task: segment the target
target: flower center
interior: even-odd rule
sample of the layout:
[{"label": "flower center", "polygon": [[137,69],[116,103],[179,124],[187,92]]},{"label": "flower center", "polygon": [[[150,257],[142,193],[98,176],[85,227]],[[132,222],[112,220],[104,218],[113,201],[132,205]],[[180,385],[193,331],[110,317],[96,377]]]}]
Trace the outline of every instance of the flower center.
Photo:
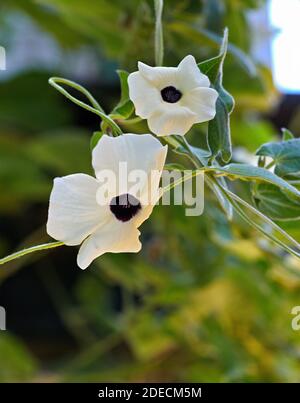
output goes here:
[{"label": "flower center", "polygon": [[161,95],[164,101],[170,103],[176,103],[182,97],[182,93],[179,90],[172,86],[168,86],[161,90]]},{"label": "flower center", "polygon": [[110,203],[110,209],[117,219],[123,222],[127,222],[128,221],[136,215],[141,208],[141,205],[138,199],[137,199],[133,196],[129,194],[123,194],[113,198]]}]

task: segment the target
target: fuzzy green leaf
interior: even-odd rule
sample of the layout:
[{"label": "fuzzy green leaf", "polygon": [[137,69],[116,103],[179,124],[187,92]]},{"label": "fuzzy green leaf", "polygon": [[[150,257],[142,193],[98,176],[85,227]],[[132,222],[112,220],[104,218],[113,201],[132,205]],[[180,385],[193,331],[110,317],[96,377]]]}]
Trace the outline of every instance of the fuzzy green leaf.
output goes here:
[{"label": "fuzzy green leaf", "polygon": [[293,175],[300,175],[300,139],[290,139],[290,140],[279,142],[273,142],[267,143],[263,145],[257,150],[256,154],[260,156],[266,156],[270,157],[274,160],[275,164],[275,173],[280,176]]},{"label": "fuzzy green leaf", "polygon": [[253,165],[232,163],[226,166],[220,167],[210,167],[205,169],[208,170],[223,173],[228,177],[234,179],[239,179],[248,181],[251,180],[259,182],[266,182],[275,185],[283,191],[288,195],[294,200],[300,200],[300,192],[298,190],[283,179],[275,174],[263,168],[252,166]]},{"label": "fuzzy green leaf", "polygon": [[232,153],[229,116],[234,107],[234,99],[224,88],[222,84],[223,78],[223,66],[227,51],[228,43],[228,31],[227,28],[224,32],[224,37],[221,46],[220,53],[216,58],[206,61],[199,65],[200,70],[205,71],[210,79],[211,85],[219,94],[216,104],[216,117],[210,121],[208,125],[208,144],[213,157],[216,157],[220,154],[224,162],[228,162],[230,160]]},{"label": "fuzzy green leaf", "polygon": [[277,187],[273,185],[264,183],[263,184],[259,184],[253,187],[252,194],[257,207],[261,212],[269,217],[274,220],[285,221],[296,220],[300,220],[300,202],[293,201],[289,198]]},{"label": "fuzzy green leaf", "polygon": [[289,140],[294,139],[294,137],[293,133],[289,130],[285,128],[283,128],[281,129],[282,133],[282,140],[285,141]]},{"label": "fuzzy green leaf", "polygon": [[129,94],[128,79],[129,73],[123,70],[118,70],[117,72],[119,76],[121,89],[121,97],[120,101],[116,107],[115,107],[111,113],[111,117],[114,119],[126,119],[130,117],[134,110],[134,106],[132,102],[129,98]]}]

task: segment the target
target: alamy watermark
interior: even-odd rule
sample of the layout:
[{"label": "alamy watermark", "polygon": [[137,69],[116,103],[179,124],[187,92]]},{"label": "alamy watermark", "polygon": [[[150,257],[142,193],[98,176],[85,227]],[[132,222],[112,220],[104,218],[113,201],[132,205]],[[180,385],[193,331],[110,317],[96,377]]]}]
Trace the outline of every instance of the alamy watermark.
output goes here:
[{"label": "alamy watermark", "polygon": [[0,46],[0,70],[6,70],[6,52],[4,47]]},{"label": "alamy watermark", "polygon": [[[117,205],[132,206],[137,205],[146,206],[158,204],[166,206],[167,205],[185,205],[185,214],[188,216],[199,216],[203,213],[204,207],[204,174],[202,171],[182,170],[161,171],[153,169],[148,171],[137,169],[130,169],[130,164],[125,161],[119,163],[118,168],[114,170],[110,169],[103,169],[96,172],[99,185],[96,196],[98,204],[102,206],[109,206]],[[161,186],[158,185],[161,181]]]},{"label": "alamy watermark", "polygon": [[6,330],[6,312],[5,307],[4,309],[1,305],[0,307],[0,331],[5,330]]},{"label": "alamy watermark", "polygon": [[294,306],[291,311],[291,315],[295,316],[294,317],[291,322],[292,329],[295,331],[296,331],[300,330],[300,306]]}]

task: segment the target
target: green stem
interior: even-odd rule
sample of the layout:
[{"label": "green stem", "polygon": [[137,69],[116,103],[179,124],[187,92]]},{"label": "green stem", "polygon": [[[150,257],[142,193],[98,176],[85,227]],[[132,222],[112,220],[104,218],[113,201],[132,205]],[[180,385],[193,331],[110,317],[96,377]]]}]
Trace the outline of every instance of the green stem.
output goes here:
[{"label": "green stem", "polygon": [[293,249],[283,241],[276,236],[272,234],[272,232],[268,231],[249,217],[240,206],[241,205],[245,207],[253,214],[260,219],[266,224],[270,226],[274,230],[278,232],[289,242],[296,248],[300,250],[300,244],[280,227],[269,218],[256,209],[238,196],[229,190],[224,188],[212,178],[209,179],[213,180],[223,194],[226,199],[230,202],[237,212],[248,224],[262,233],[270,240],[291,254],[299,258],[300,258],[300,253]]},{"label": "green stem", "polygon": [[154,0],[155,18],[155,62],[156,66],[162,66],[163,64],[164,48],[163,39],[162,20],[163,4],[163,0]]},{"label": "green stem", "polygon": [[[139,117],[134,117],[136,118],[128,119],[117,119],[119,123],[129,125],[140,123],[143,119]],[[111,115],[110,115],[111,117],[113,116]]]},{"label": "green stem", "polygon": [[266,170],[267,168],[267,170],[271,168],[275,165],[276,161],[274,160],[270,162],[265,168]]},{"label": "green stem", "polygon": [[163,188],[163,193],[165,193],[171,190],[182,183],[191,179],[193,179],[192,178],[204,173],[204,170],[202,169],[198,169],[194,171],[192,171],[190,175],[182,175],[181,178],[178,179],[171,184]]},{"label": "green stem", "polygon": [[65,244],[62,242],[49,242],[51,243],[47,243],[27,248],[9,255],[1,259],[0,260],[0,265],[4,264],[21,257],[34,252],[51,249],[57,247],[62,246]]},{"label": "green stem", "polygon": [[[300,250],[300,244],[280,227],[269,218],[235,194],[228,189],[226,189],[219,183],[215,179],[210,173],[206,173],[205,177],[207,182],[210,187],[214,186],[217,187],[224,197],[233,207],[240,216],[251,226],[260,232],[270,240],[291,254],[299,258],[300,258],[300,253],[295,250],[296,249]],[[186,139],[184,138],[185,146],[189,153],[189,157],[197,168],[196,174],[190,175],[192,177],[201,172],[210,171],[210,167],[202,167],[197,159],[194,155]],[[241,207],[241,205],[245,207],[249,211],[263,222],[272,228],[272,232],[268,231],[262,226],[254,221]],[[278,236],[274,235],[274,231],[278,232],[285,240],[295,247],[295,249],[291,248],[287,243],[281,240]],[[177,180],[178,184],[174,182],[173,187],[185,180]]]},{"label": "green stem", "polygon": [[[104,111],[98,103],[88,91],[84,88],[78,84],[72,81],[63,78],[57,77],[53,77],[49,79],[49,84],[59,91],[63,95],[74,103],[83,108],[97,115],[110,126],[113,131],[118,135],[122,134],[120,127],[107,115],[106,115]],[[89,100],[93,106],[89,105],[82,101],[81,101],[73,96],[66,90],[60,85],[57,83],[60,83],[71,87],[77,90],[86,96]]]},{"label": "green stem", "polygon": [[103,109],[100,105],[88,90],[87,90],[82,86],[75,82],[70,80],[58,77],[53,77],[49,79],[49,84],[59,90],[58,87],[63,88],[58,85],[58,83],[64,84],[75,89],[85,95],[86,97],[94,108],[103,113],[105,113]]},{"label": "green stem", "polygon": [[194,163],[195,167],[199,168],[203,168],[203,166],[200,160],[199,159],[193,152],[190,145],[186,139],[184,135],[183,138],[183,143],[184,143],[186,148],[190,155],[190,160]]}]

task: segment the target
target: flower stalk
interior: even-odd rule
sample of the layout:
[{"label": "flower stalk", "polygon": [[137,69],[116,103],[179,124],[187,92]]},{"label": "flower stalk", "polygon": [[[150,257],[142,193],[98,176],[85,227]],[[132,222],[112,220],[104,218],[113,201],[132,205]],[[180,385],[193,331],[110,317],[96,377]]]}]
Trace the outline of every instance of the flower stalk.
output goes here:
[{"label": "flower stalk", "polygon": [[[91,94],[83,87],[73,81],[58,77],[53,77],[49,79],[49,84],[74,103],[83,108],[99,116],[112,130],[116,135],[122,134],[122,131],[115,121],[106,114],[103,109]],[[60,84],[65,85],[75,89],[84,95],[90,101],[91,105],[89,105],[73,96],[64,88]]]},{"label": "flower stalk", "polygon": [[0,265],[2,265],[9,262],[22,257],[28,254],[29,254],[40,251],[51,249],[62,246],[65,244],[62,242],[48,242],[50,243],[46,243],[34,246],[27,248],[24,249],[11,254],[1,259],[0,260]]},{"label": "flower stalk", "polygon": [[163,35],[162,20],[163,4],[163,0],[154,0],[155,17],[155,62],[156,66],[162,66],[163,64],[164,50]]}]

